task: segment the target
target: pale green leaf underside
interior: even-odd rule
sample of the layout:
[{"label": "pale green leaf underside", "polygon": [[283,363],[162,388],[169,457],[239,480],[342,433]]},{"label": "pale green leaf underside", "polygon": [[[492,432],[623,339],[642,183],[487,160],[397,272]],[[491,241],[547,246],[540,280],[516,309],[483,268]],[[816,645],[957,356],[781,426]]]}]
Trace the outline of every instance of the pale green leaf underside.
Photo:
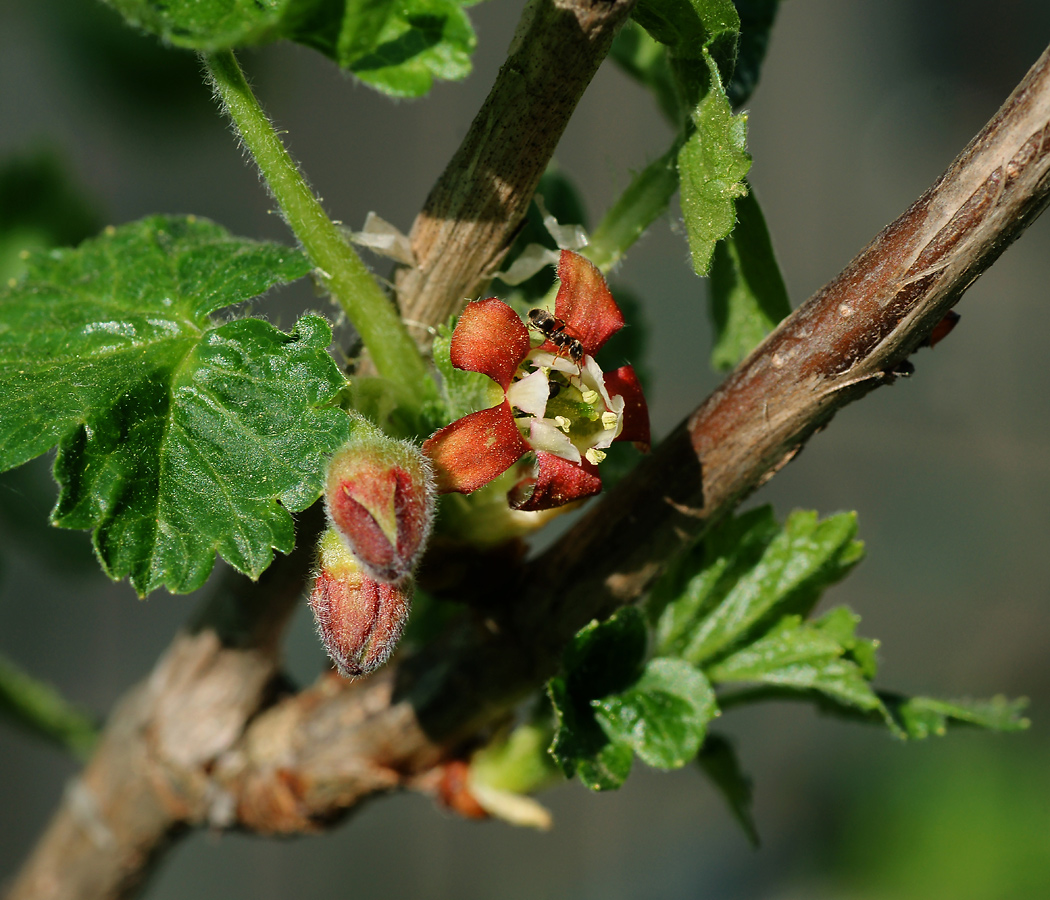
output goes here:
[{"label": "pale green leaf underside", "polygon": [[62,527],[91,529],[97,554],[110,577],[128,577],[142,595],[161,586],[178,593],[193,590],[209,575],[217,551],[238,569],[256,578],[269,563],[275,549],[288,553],[295,541],[290,511],[302,510],[320,495],[324,458],[349,436],[348,416],[327,405],[345,382],[327,351],[330,328],[320,317],[304,317],[290,336],[257,318],[214,323],[209,314],[309,272],[309,261],[291,248],[233,238],[215,224],[191,218],[154,217],[110,231],[74,250],[53,251],[32,259],[26,278],[0,297],[0,468],[10,468],[59,445],[54,472],[62,490],[52,520]]}]

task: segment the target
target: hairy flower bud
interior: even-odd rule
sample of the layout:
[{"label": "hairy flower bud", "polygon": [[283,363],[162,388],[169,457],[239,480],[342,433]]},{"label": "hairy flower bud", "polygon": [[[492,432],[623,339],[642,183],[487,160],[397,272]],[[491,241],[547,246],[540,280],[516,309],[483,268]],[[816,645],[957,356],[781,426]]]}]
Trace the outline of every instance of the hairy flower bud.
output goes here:
[{"label": "hairy flower bud", "polygon": [[359,562],[332,529],[327,529],[322,537],[319,548],[319,569],[309,601],[323,643],[329,656],[344,676],[353,677],[369,674],[385,663],[397,645],[409,613],[412,590],[411,578],[396,584],[376,581],[365,572]]},{"label": "hairy flower bud", "polygon": [[370,576],[377,581],[395,583],[411,574],[424,550],[433,523],[434,489],[429,462],[415,445],[390,438],[362,419],[352,439],[332,457],[327,471],[325,493],[326,508],[331,524]]}]

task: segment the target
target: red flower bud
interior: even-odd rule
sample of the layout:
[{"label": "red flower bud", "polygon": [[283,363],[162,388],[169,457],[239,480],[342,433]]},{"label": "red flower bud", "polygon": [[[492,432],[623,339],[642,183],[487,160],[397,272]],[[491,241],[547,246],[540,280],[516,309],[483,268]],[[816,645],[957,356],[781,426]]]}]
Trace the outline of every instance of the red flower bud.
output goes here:
[{"label": "red flower bud", "polygon": [[367,575],[358,561],[332,529],[328,529],[322,537],[319,549],[319,569],[309,601],[323,643],[329,656],[344,676],[353,677],[370,674],[386,662],[397,645],[409,613],[413,582],[407,578],[396,584],[378,582]]},{"label": "red flower bud", "polygon": [[332,457],[328,468],[325,492],[326,507],[331,524],[370,576],[377,581],[394,583],[411,574],[424,550],[433,520],[434,488],[429,462],[415,445],[388,438],[362,419],[353,438]]}]

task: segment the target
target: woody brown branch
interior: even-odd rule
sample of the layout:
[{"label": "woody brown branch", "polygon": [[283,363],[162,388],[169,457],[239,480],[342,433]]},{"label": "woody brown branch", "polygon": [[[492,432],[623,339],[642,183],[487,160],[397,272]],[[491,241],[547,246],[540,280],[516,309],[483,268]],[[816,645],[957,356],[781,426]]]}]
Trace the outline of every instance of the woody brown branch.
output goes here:
[{"label": "woody brown branch", "polygon": [[[218,720],[244,729],[225,736],[223,753],[158,754],[157,734],[171,734],[176,717],[168,705],[147,694],[152,686],[174,685],[202,720],[214,717],[216,693],[206,688],[223,652],[250,654],[207,641],[208,632],[181,637],[146,685],[138,687],[113,716],[106,737],[76,789],[71,790],[10,896],[15,897],[120,897],[174,830],[186,824],[238,825],[264,832],[319,829],[368,795],[408,784],[510,714],[515,703],[555,670],[563,645],[582,624],[640,597],[667,561],[778,469],[844,405],[893,379],[893,372],[967,288],[1046,206],[1050,189],[1050,51],[1046,52],[988,125],[930,190],[858,255],[845,271],[795,312],[628,478],[529,570],[507,602],[507,614],[468,628],[366,681],[352,684],[330,678],[270,706],[248,722],[243,708],[263,702],[263,687],[246,690],[250,703],[219,704]],[[243,677],[247,686],[266,682],[247,666]]]},{"label": "woody brown branch", "polygon": [[445,323],[467,300],[477,297],[497,270],[523,220],[536,187],[579,100],[606,55],[617,30],[626,20],[636,0],[530,0],[518,25],[507,58],[487,98],[457,152],[430,193],[410,235],[418,266],[397,273],[397,294],[403,318],[417,328],[419,341],[429,340],[424,327]]}]

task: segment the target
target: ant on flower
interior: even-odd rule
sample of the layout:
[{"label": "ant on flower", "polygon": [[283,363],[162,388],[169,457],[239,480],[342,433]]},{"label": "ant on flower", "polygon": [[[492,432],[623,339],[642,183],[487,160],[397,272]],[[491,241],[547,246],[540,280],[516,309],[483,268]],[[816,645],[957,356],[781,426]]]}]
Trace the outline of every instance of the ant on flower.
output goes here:
[{"label": "ant on flower", "polygon": [[537,308],[530,310],[528,316],[530,326],[540,333],[560,351],[565,353],[577,366],[581,364],[584,356],[584,349],[581,341],[570,333],[566,322],[546,310]]}]

